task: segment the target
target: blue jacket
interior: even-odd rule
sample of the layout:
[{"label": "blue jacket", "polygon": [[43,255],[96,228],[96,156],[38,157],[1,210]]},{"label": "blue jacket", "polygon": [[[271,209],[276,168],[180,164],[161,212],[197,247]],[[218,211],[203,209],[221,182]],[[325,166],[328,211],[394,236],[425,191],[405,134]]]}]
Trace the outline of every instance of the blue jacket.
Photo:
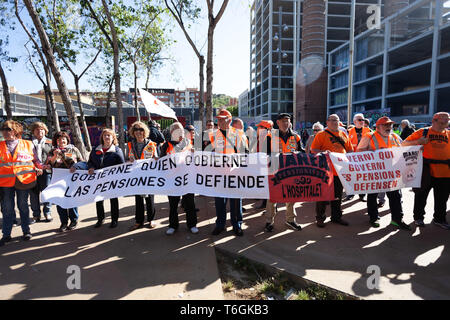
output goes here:
[{"label": "blue jacket", "polygon": [[120,164],[125,162],[124,157],[123,151],[117,146],[112,145],[104,154],[103,152],[101,144],[91,151],[89,158],[88,165],[88,169],[92,168],[99,169]]}]

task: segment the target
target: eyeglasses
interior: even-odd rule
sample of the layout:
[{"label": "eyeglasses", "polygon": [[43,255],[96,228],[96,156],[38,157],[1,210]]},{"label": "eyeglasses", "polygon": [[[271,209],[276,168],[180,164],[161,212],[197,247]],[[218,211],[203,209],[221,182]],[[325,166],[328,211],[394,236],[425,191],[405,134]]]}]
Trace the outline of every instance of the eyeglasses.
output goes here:
[{"label": "eyeglasses", "polygon": [[363,119],[356,119],[356,121],[363,122],[365,120]]},{"label": "eyeglasses", "polygon": [[322,131],[319,129],[313,129],[314,132],[318,131]]},{"label": "eyeglasses", "polygon": [[143,132],[146,131],[142,128],[134,128],[134,131],[137,132]]},{"label": "eyeglasses", "polygon": [[5,127],[1,128],[1,131],[8,131],[8,132],[12,131],[12,128],[8,127]]}]

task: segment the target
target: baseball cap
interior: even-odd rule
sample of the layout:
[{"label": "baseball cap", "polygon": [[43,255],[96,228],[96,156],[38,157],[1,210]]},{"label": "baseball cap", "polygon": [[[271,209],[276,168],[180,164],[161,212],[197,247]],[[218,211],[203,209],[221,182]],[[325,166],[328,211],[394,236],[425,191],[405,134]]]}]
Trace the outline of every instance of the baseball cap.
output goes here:
[{"label": "baseball cap", "polygon": [[280,113],[279,115],[278,113],[277,120],[278,120],[282,119],[287,118],[291,119],[292,118],[290,114],[286,113]]},{"label": "baseball cap", "polygon": [[227,110],[225,109],[221,109],[223,110],[220,110],[219,114],[217,114],[216,118],[232,118],[232,117],[231,113]]},{"label": "baseball cap", "polygon": [[261,122],[257,124],[258,127],[262,127],[267,129],[271,129],[273,126],[273,121],[269,120],[262,120]]},{"label": "baseball cap", "polygon": [[449,117],[449,113],[445,112],[439,112],[434,114],[432,119],[434,120],[439,119],[448,119]]},{"label": "baseball cap", "polygon": [[376,126],[390,123],[396,123],[389,118],[390,117],[385,116],[380,118],[376,121],[376,125],[378,125]]}]

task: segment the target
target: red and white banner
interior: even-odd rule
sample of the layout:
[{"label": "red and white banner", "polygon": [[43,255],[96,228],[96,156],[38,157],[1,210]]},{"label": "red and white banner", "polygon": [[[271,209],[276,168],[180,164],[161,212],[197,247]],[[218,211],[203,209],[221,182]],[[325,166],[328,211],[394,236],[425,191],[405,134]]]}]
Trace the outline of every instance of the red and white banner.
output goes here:
[{"label": "red and white banner", "polygon": [[423,159],[421,146],[413,146],[409,147],[400,147],[363,152],[343,154],[339,153],[330,153],[330,157],[347,194],[367,194],[398,190],[398,189],[410,187],[420,187],[421,183]]},{"label": "red and white banner", "polygon": [[271,164],[274,169],[278,169],[271,175],[269,175],[269,193],[271,202],[289,202],[328,201],[334,199],[334,192],[333,175],[330,158],[325,154],[313,154],[298,153],[294,154],[279,154],[271,158]]}]

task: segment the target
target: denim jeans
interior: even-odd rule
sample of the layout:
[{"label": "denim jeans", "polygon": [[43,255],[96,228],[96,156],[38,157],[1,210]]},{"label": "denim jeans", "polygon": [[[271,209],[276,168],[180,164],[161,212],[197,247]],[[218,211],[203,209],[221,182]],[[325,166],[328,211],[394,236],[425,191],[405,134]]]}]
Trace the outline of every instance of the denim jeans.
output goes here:
[{"label": "denim jeans", "polygon": [[17,205],[20,213],[21,225],[22,230],[24,235],[30,232],[29,223],[29,215],[28,198],[29,190],[19,190],[14,187],[0,187],[2,194],[1,204],[1,208],[3,219],[3,228],[2,226],[3,237],[7,237],[11,235],[12,226],[16,215],[15,210],[15,196],[17,193]]},{"label": "denim jeans", "polygon": [[[51,179],[51,175],[45,172],[44,171],[43,175],[37,177],[37,182],[38,186],[35,188],[29,190],[30,202],[31,208],[33,213],[33,217],[40,218],[41,214],[40,205],[40,194],[49,184]],[[44,215],[50,214],[51,209],[51,205],[48,201],[43,204],[43,211]]]},{"label": "denim jeans", "polygon": [[57,210],[58,213],[60,218],[61,224],[63,224],[67,225],[68,224],[68,220],[70,217],[70,221],[73,222],[77,221],[79,216],[78,212],[78,208],[76,207],[68,209],[63,209],[62,207],[58,206],[56,206]]},{"label": "denim jeans", "polygon": [[216,227],[220,229],[225,229],[226,221],[226,206],[227,200],[230,200],[230,218],[233,229],[240,229],[243,221],[242,212],[242,199],[233,199],[223,198],[215,197],[216,217],[217,215],[216,223]]}]

